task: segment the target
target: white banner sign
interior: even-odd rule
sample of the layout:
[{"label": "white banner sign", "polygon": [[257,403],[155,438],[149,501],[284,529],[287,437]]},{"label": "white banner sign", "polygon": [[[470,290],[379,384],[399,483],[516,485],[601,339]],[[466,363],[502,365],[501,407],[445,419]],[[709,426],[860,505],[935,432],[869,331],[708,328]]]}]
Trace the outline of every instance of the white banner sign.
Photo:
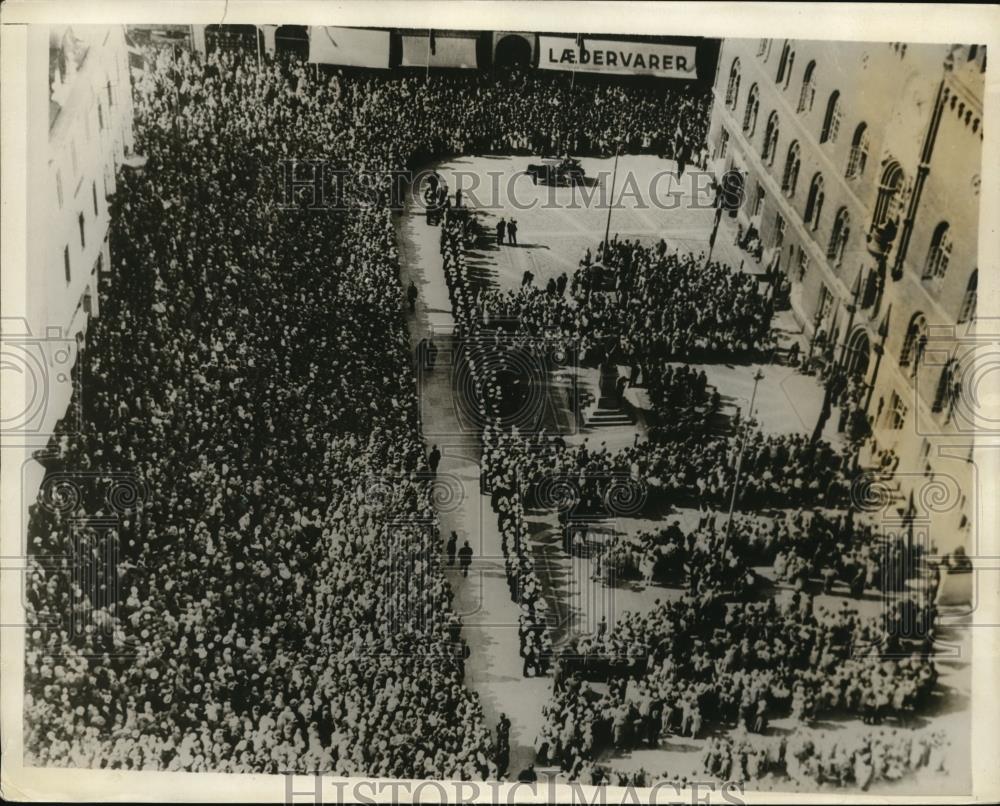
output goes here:
[{"label": "white banner sign", "polygon": [[388,31],[324,26],[311,26],[309,32],[309,62],[362,67],[389,68],[389,49],[390,35]]},{"label": "white banner sign", "polygon": [[431,52],[429,35],[402,35],[402,66],[411,67],[436,67],[477,68],[476,48],[478,40],[474,37],[458,37],[435,34],[433,52]]},{"label": "white banner sign", "polygon": [[696,47],[670,44],[600,40],[584,37],[581,48],[575,38],[563,37],[539,36],[539,68],[604,73],[653,75],[668,78],[696,79]]}]

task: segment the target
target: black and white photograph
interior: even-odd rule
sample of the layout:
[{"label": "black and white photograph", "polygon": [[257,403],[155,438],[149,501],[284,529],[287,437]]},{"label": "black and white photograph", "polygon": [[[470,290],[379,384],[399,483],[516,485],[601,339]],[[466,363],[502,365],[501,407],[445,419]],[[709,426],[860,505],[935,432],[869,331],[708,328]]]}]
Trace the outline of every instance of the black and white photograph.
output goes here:
[{"label": "black and white photograph", "polygon": [[[954,30],[905,27],[906,10],[883,4],[869,28],[782,20],[780,9],[741,29],[655,3],[415,4],[397,16],[363,3],[249,11],[234,1],[188,23],[165,2],[125,20],[120,10],[25,23],[4,8],[3,507],[3,797],[12,800],[235,799],[238,792],[281,802],[443,802],[446,783],[479,802],[700,802],[921,797],[967,803],[996,792],[997,557],[995,447],[1000,445],[996,209],[998,176],[983,109],[997,110],[996,9],[951,6]],[[841,21],[863,10],[833,5],[814,12]]]}]

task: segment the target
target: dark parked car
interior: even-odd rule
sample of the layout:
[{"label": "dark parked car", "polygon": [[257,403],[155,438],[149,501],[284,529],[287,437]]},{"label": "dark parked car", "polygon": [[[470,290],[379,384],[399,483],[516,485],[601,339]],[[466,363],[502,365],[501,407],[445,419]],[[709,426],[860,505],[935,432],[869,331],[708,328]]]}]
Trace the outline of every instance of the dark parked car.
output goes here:
[{"label": "dark parked car", "polygon": [[585,173],[578,159],[568,157],[560,158],[543,158],[542,163],[528,165],[527,172],[531,176],[535,184],[540,183],[558,185],[564,184],[569,185],[581,184],[584,178]]}]

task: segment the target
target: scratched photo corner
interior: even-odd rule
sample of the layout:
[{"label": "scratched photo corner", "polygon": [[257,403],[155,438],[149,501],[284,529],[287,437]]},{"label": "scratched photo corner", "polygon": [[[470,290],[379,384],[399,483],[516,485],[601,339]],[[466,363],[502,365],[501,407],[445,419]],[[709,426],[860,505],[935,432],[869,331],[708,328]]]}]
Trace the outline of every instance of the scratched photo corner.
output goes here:
[{"label": "scratched photo corner", "polygon": [[440,799],[446,781],[496,803],[530,791],[596,802],[584,787],[623,787],[642,803],[699,798],[741,803],[747,794],[971,796],[973,620],[984,596],[982,502],[994,483],[978,464],[975,440],[1000,433],[985,385],[1000,364],[1000,344],[976,328],[986,45],[665,36],[616,33],[259,24],[59,24],[28,26],[27,310],[2,322],[3,379],[24,386],[24,406],[3,416],[3,454],[19,457],[17,574],[19,611],[3,619],[23,639],[23,767],[278,775],[275,798],[312,803],[336,779],[394,781],[330,794]]}]

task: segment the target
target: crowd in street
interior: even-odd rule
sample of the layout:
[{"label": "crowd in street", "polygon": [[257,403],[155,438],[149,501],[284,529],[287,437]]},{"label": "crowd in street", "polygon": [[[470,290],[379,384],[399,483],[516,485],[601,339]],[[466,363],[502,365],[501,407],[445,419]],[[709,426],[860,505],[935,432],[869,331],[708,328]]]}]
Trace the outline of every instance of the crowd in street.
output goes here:
[{"label": "crowd in street", "polygon": [[[105,591],[82,591],[69,575],[34,567],[28,579],[29,627],[26,672],[26,752],[33,763],[133,769],[240,771],[314,770],[398,777],[496,777],[495,749],[477,698],[461,685],[465,645],[450,615],[451,592],[434,560],[440,541],[428,488],[398,276],[398,259],[389,211],[380,206],[321,217],[288,205],[275,215],[275,157],[324,157],[369,168],[401,167],[421,144],[456,131],[448,116],[481,116],[448,84],[339,78],[314,82],[304,65],[250,62],[230,53],[214,53],[205,61],[153,51],[136,89],[137,148],[150,157],[146,176],[122,180],[113,208],[113,281],[103,287],[102,316],[93,322],[81,361],[88,427],[62,439],[46,467],[51,473],[133,474],[150,493],[149,502],[122,517],[114,544],[122,558],[110,603],[101,608]],[[72,555],[73,516],[104,511],[93,494],[78,503],[59,496],[40,501],[33,510],[29,538],[36,554]],[[99,611],[84,630],[72,630],[90,607]],[[48,625],[51,614],[65,614],[69,623]],[[433,122],[418,109],[428,104],[438,112]]]},{"label": "crowd in street", "polygon": [[758,278],[717,262],[705,263],[703,256],[670,252],[665,241],[646,247],[637,241],[619,240],[615,235],[606,246],[602,240],[596,252],[602,263],[591,263],[589,250],[569,282],[569,295],[559,292],[558,287],[526,284],[515,290],[486,289],[478,297],[479,319],[484,324],[501,321],[533,334],[574,346],[583,362],[618,356],[624,364],[644,366],[671,358],[688,361],[744,360],[768,354],[775,345],[771,334],[772,296],[760,290]]},{"label": "crowd in street", "polygon": [[[303,64],[216,50],[206,58],[150,48],[135,86],[136,148],[150,158],[144,176],[123,175],[112,204],[112,264],[76,370],[86,397],[84,428],[57,438],[44,462],[49,475],[83,479],[133,478],[149,494],[114,512],[115,528],[79,526],[81,516],[110,516],[104,491],[81,482],[43,490],[32,510],[27,539],[34,556],[116,557],[102,584],[89,591],[64,567],[33,563],[26,578],[25,760],[37,765],[144,770],[243,772],[317,771],[394,778],[495,779],[507,774],[510,724],[490,732],[478,696],[463,685],[466,646],[439,557],[443,543],[430,492],[438,461],[424,452],[389,197],[319,217],[302,186],[292,200],[283,195],[281,159],[321,159],[353,171],[385,174],[443,155],[474,151],[608,153],[623,133],[626,149],[703,159],[709,97],[511,71],[427,77],[315,72]],[[854,651],[876,643],[884,629],[850,611],[826,612],[799,590],[785,603],[729,605],[753,583],[744,548],[722,555],[713,524],[685,536],[676,526],[611,547],[603,569],[634,567],[649,578],[683,572],[687,593],[554,649],[548,609],[528,545],[525,509],[541,502],[596,510],[615,504],[609,488],[625,478],[637,489],[714,506],[727,502],[740,456],[744,473],[735,507],[835,505],[847,498],[848,458],[828,444],[799,436],[767,436],[748,421],[726,436],[706,436],[705,425],[721,406],[704,373],[672,367],[669,360],[748,358],[771,350],[771,301],[755,280],[718,263],[614,238],[568,281],[504,294],[473,288],[463,261],[468,220],[441,212],[441,251],[477,427],[482,428],[483,482],[497,518],[526,677],[553,674],[555,689],[537,751],[576,779],[607,779],[594,760],[603,747],[655,746],[664,735],[700,736],[709,722],[761,733],[776,713],[808,720],[839,709],[876,723],[925,702],[938,674],[926,652],[889,658]],[[531,338],[570,338],[584,360],[622,359],[646,385],[666,430],[618,451],[520,432],[504,418],[524,402],[504,377],[504,358],[534,347]],[[813,515],[760,538],[786,578],[825,572],[864,590],[874,584],[885,560],[861,527]],[[891,777],[872,745],[853,754],[880,776]],[[713,770],[742,751],[714,744]],[[517,339],[503,342],[494,325],[512,319]],[[806,771],[821,750],[792,754]],[[610,686],[600,694],[586,682],[602,677]]]},{"label": "crowd in street", "polygon": [[823,785],[856,787],[864,791],[875,783],[896,781],[923,769],[939,772],[946,768],[950,742],[942,731],[924,731],[913,733],[885,728],[858,736],[845,736],[840,732],[812,731],[796,733],[791,736],[760,737],[747,734],[711,737],[707,742],[702,754],[705,771],[722,781],[757,782],[767,777],[811,791]]},{"label": "crowd in street", "polygon": [[601,501],[601,486],[616,478],[630,478],[643,484],[652,494],[670,500],[684,500],[724,507],[729,503],[741,452],[741,480],[736,502],[737,509],[773,506],[796,507],[804,505],[833,506],[844,503],[848,494],[849,457],[825,442],[814,442],[804,435],[767,435],[746,423],[739,432],[726,436],[707,437],[698,433],[668,441],[651,439],[613,451],[604,446],[594,448],[585,442],[571,445],[545,434],[523,435],[507,432],[493,432],[485,446],[484,471],[492,476],[518,477],[527,497],[552,478],[563,479],[574,485],[581,500]]},{"label": "crowd in street", "polygon": [[613,580],[618,579],[641,578],[647,583],[684,584],[690,592],[696,594],[706,590],[722,592],[741,598],[752,590],[754,577],[745,559],[744,550],[737,535],[731,543],[730,550],[724,554],[721,550],[723,536],[708,527],[700,528],[685,535],[677,521],[657,531],[642,531],[635,534],[617,534],[605,544],[605,548],[595,559],[596,575]]},{"label": "crowd in street", "polygon": [[[661,603],[648,612],[626,611],[612,627],[573,639],[556,654],[556,696],[548,710],[542,741],[550,755],[565,765],[594,758],[607,747],[622,749],[656,745],[667,736],[699,737],[706,727],[720,725],[762,735],[773,717],[789,716],[803,723],[831,714],[854,714],[875,725],[889,716],[911,713],[927,701],[938,674],[924,647],[907,652],[901,643],[891,657],[880,654],[880,636],[902,629],[902,619],[894,623],[862,618],[848,606],[831,610],[815,603],[812,596],[795,592],[786,601],[732,605],[713,589]],[[585,680],[599,680],[609,685],[606,694],[591,688]]]},{"label": "crowd in street", "polygon": [[874,524],[856,519],[852,511],[828,513],[820,511],[806,512],[799,510],[774,521],[769,531],[747,541],[762,562],[772,563],[777,578],[794,582],[801,586],[809,579],[821,579],[828,593],[837,581],[846,584],[853,596],[859,597],[867,590],[895,591],[900,589],[917,565],[921,550],[919,543],[911,544],[904,533],[885,535]]}]

